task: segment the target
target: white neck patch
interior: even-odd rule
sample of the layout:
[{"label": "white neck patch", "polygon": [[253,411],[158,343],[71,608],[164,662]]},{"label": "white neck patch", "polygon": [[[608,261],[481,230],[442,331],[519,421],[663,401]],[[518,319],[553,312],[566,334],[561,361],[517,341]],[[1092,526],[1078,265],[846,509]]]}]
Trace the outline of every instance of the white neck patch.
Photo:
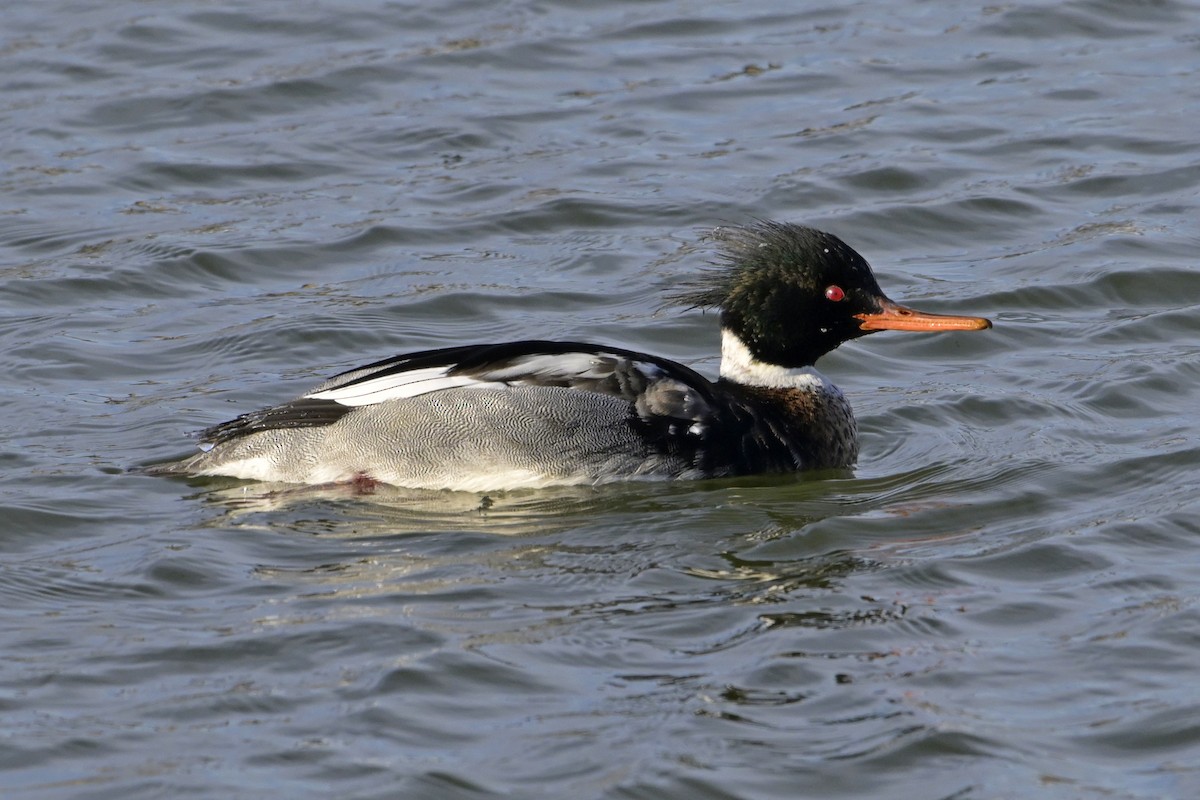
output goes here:
[{"label": "white neck patch", "polygon": [[744,342],[729,330],[722,329],[722,341],[720,375],[724,379],[745,385],[760,386],[776,388],[804,388],[813,389],[824,386],[830,383],[814,367],[788,368],[759,361],[750,352]]}]

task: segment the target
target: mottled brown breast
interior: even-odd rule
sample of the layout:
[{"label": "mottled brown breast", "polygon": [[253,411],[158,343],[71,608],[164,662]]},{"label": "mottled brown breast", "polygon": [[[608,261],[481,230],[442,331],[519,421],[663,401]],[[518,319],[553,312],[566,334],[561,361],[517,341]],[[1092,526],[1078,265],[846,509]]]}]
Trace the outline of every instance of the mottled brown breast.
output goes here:
[{"label": "mottled brown breast", "polygon": [[759,407],[758,418],[760,425],[766,427],[800,457],[800,469],[816,469],[849,467],[855,464],[858,454],[858,433],[856,421],[849,403],[836,387],[827,382],[809,389],[744,386],[739,387],[747,401]]}]

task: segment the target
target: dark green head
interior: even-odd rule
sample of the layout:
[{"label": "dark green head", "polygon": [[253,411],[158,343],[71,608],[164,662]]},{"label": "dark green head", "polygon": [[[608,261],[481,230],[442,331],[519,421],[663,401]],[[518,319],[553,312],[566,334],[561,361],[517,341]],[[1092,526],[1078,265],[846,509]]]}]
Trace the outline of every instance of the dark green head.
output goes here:
[{"label": "dark green head", "polygon": [[692,307],[721,309],[721,326],[737,336],[759,362],[790,368],[806,367],[844,342],[883,329],[920,330],[977,329],[991,326],[985,319],[924,314],[896,305],[883,294],[866,260],[836,236],[804,226],[770,221],[759,221],[747,226],[720,227],[708,237],[720,245],[717,265],[679,289],[671,298]]}]

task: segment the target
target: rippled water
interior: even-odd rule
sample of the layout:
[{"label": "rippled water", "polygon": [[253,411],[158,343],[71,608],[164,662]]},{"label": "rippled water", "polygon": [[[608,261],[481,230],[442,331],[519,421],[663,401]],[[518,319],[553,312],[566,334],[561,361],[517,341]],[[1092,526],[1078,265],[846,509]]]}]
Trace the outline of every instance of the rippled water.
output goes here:
[{"label": "rippled water", "polygon": [[[7,798],[73,797],[1184,798],[1200,792],[1200,537],[1198,188],[1200,184],[1200,5],[1180,2],[964,3],[409,3],[15,2],[0,10],[0,407],[2,411],[0,564],[0,784]],[[931,311],[992,316],[994,331],[940,336],[885,334],[842,347],[820,365],[853,399],[864,432],[863,456],[854,477],[805,476],[470,496],[383,490],[373,495],[270,492],[249,483],[152,479],[128,469],[187,452],[185,432],[291,396],[338,370],[410,349],[519,337],[586,339],[649,350],[715,371],[715,318],[658,309],[660,290],[707,260],[699,229],[758,216],[813,224],[839,234],[870,258],[890,295]]]}]

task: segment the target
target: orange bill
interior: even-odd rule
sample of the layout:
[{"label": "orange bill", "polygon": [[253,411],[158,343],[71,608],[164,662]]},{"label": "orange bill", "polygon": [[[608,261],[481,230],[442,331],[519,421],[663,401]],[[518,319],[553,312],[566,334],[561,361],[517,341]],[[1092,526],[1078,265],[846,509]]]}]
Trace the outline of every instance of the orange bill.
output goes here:
[{"label": "orange bill", "polygon": [[863,313],[854,316],[861,321],[860,328],[865,331],[894,330],[915,331],[983,330],[993,326],[988,319],[976,317],[945,315],[920,312],[897,304],[889,300],[883,300],[881,312],[875,313]]}]

